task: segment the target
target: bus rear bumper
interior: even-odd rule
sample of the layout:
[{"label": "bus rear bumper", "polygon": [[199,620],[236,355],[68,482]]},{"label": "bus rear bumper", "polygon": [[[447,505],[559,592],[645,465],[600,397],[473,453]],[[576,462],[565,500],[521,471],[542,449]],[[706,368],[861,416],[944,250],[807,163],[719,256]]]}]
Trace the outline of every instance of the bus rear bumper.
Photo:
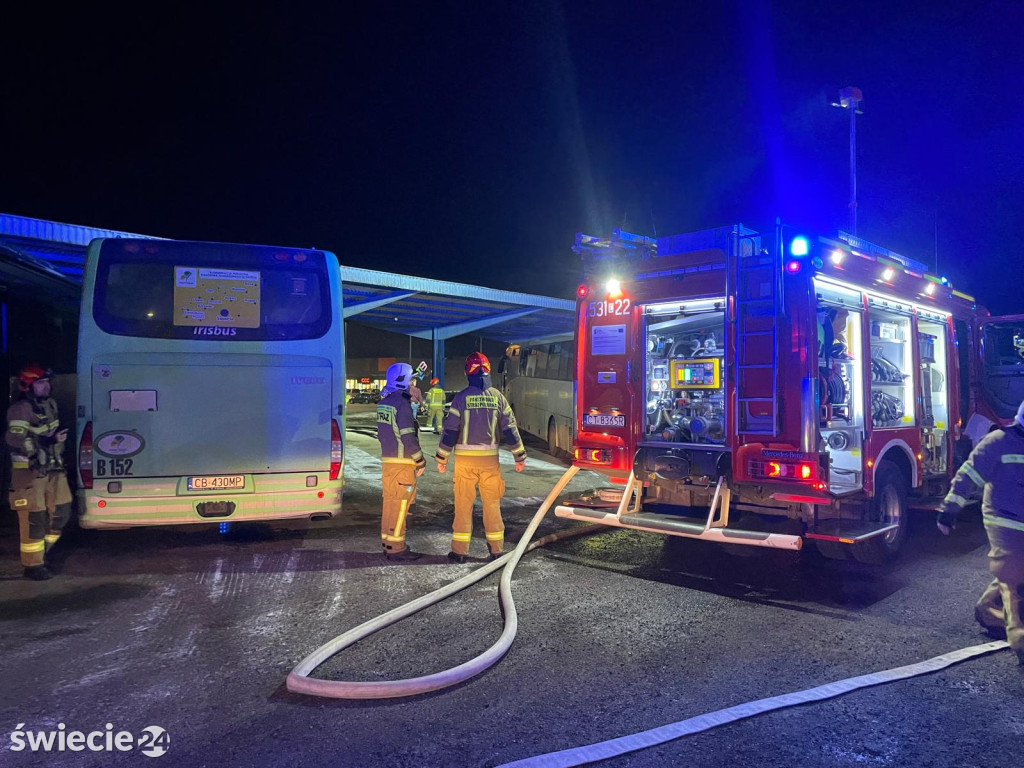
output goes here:
[{"label": "bus rear bumper", "polygon": [[[334,517],[341,512],[342,482],[338,480],[316,488],[271,493],[206,496],[156,496],[136,497],[106,494],[93,490],[83,490],[78,492],[79,524],[85,529],[109,529],[151,525],[172,525],[206,523],[288,520]],[[217,503],[224,503],[222,508],[216,509],[211,506]]]}]

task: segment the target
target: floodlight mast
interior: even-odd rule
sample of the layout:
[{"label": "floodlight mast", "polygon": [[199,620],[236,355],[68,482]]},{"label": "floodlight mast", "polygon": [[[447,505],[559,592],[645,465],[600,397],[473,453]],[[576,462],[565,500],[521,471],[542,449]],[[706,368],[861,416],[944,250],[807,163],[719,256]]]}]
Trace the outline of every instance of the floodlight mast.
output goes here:
[{"label": "floodlight mast", "polygon": [[856,174],[856,116],[863,113],[860,107],[863,100],[863,95],[860,89],[852,86],[841,89],[839,93],[839,102],[833,102],[832,106],[847,109],[850,114],[850,203],[849,201],[851,234],[857,235],[857,197]]}]

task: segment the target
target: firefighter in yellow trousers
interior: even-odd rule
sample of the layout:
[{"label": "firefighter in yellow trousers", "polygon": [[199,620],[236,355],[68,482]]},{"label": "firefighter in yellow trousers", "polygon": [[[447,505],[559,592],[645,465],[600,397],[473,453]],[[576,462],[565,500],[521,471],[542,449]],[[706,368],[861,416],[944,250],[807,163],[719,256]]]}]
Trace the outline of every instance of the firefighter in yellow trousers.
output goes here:
[{"label": "firefighter in yellow trousers", "polygon": [[940,508],[937,524],[941,533],[947,536],[956,523],[958,514],[971,500],[980,498],[982,502],[982,517],[990,547],[988,554],[990,571],[994,577],[975,605],[975,618],[991,637],[1005,638],[1017,657],[1020,665],[1024,668],[1024,402],[1021,402],[1012,426],[990,432],[979,441],[954,478],[951,487]]},{"label": "firefighter in yellow trousers", "polygon": [[443,425],[443,409],[445,397],[444,391],[439,385],[439,379],[433,378],[431,381],[431,386],[426,395],[426,401],[428,408],[428,427],[436,434],[440,434],[440,429]]},{"label": "firefighter in yellow trousers", "polygon": [[417,434],[418,428],[414,418],[409,392],[413,371],[410,365],[397,362],[387,369],[384,396],[376,406],[377,433],[381,446],[383,502],[381,532],[383,553],[388,560],[408,561],[420,558],[422,554],[411,551],[406,544],[406,522],[409,510],[416,499],[416,478],[424,472],[425,461],[420,448]]},{"label": "firefighter in yellow trousers", "polygon": [[20,533],[20,552],[25,577],[34,580],[47,580],[54,574],[46,565],[46,554],[59,537],[71,514],[72,497],[65,472],[63,454],[67,433],[67,429],[60,429],[57,405],[51,394],[51,373],[36,365],[27,365],[18,373],[18,386],[22,396],[8,408],[6,442],[11,455],[12,471],[9,499],[10,508],[18,514]]},{"label": "firefighter in yellow trousers", "polygon": [[455,396],[444,424],[444,431],[435,456],[439,472],[446,473],[447,463],[453,449],[455,457],[454,483],[455,487],[455,515],[449,559],[462,563],[466,561],[472,534],[472,512],[478,487],[482,503],[485,535],[492,560],[503,552],[504,528],[500,510],[500,501],[506,491],[498,460],[499,442],[503,441],[512,451],[517,473],[525,467],[526,454],[511,407],[501,392],[491,386],[489,361],[482,353],[476,352],[467,357],[466,370],[469,386]]}]

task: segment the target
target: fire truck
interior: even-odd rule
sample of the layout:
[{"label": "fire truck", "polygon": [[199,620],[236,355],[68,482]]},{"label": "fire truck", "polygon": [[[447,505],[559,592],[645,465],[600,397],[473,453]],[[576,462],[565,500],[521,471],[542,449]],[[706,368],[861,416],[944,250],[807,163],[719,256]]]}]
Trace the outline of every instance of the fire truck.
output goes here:
[{"label": "fire truck", "polygon": [[614,485],[595,489],[556,508],[561,517],[730,544],[797,549],[810,539],[825,556],[879,563],[893,559],[906,539],[909,507],[934,507],[975,441],[993,428],[1009,424],[1024,394],[1024,316],[997,318],[916,261],[840,231],[834,238],[808,234],[778,222],[767,235],[739,225],[655,239],[616,231],[610,239],[578,234],[574,249],[583,260],[585,280],[577,292],[574,456],[577,466],[602,472]]}]

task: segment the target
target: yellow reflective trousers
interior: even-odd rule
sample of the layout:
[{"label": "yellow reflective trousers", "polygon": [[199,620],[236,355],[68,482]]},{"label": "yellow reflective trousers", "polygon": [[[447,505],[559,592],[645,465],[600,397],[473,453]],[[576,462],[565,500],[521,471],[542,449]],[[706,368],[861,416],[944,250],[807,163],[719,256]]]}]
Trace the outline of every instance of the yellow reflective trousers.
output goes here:
[{"label": "yellow reflective trousers", "polygon": [[35,470],[18,468],[13,470],[9,492],[9,504],[11,509],[18,513],[20,534],[20,552],[22,565],[28,567],[43,565],[46,551],[58,540],[62,529],[70,518],[72,495],[64,472],[50,472],[40,478]]},{"label": "yellow reflective trousers", "polygon": [[455,513],[451,548],[454,553],[464,555],[468,554],[473,527],[472,514],[478,487],[483,509],[483,521],[488,548],[492,554],[499,554],[503,551],[504,527],[500,510],[500,501],[505,491],[505,485],[500,469],[497,455],[472,455],[460,454],[456,449],[455,456],[454,483]]},{"label": "yellow reflective trousers", "polygon": [[382,549],[388,553],[395,553],[405,550],[406,520],[411,505],[415,502],[416,490],[416,469],[413,463],[382,462],[383,505],[381,527]]}]

